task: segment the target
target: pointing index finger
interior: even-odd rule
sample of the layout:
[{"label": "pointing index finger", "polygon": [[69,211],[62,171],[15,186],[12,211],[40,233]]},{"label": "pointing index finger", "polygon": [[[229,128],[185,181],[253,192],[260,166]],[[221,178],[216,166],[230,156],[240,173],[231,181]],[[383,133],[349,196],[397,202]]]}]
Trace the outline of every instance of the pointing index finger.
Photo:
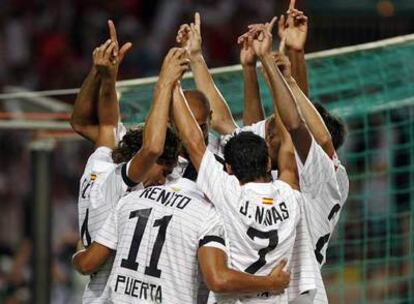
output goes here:
[{"label": "pointing index finger", "polygon": [[199,13],[197,11],[195,14],[195,26],[197,31],[200,32],[201,24],[201,18]]},{"label": "pointing index finger", "polygon": [[295,4],[296,0],[290,0],[289,9],[290,10],[294,9],[295,8]]},{"label": "pointing index finger", "polygon": [[117,37],[116,29],[114,24],[112,20],[108,20],[108,25],[109,29],[110,37],[111,40],[117,43],[118,42]]}]

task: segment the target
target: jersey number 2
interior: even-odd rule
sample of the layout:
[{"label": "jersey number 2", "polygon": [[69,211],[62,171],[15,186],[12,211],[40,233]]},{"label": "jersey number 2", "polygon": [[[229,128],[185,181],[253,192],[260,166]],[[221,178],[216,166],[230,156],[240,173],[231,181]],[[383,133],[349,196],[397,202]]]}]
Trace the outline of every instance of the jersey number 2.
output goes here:
[{"label": "jersey number 2", "polygon": [[259,259],[255,262],[245,269],[245,272],[252,274],[254,274],[261,268],[266,265],[266,254],[273,250],[277,247],[278,243],[278,231],[276,230],[267,231],[267,232],[260,231],[254,228],[250,227],[247,231],[247,235],[253,240],[256,238],[265,239],[269,239],[269,244],[267,247],[263,248],[258,251]]},{"label": "jersey number 2", "polygon": [[[144,209],[132,211],[129,217],[130,219],[138,217],[138,220],[135,229],[130,248],[129,253],[127,258],[122,259],[121,263],[121,267],[137,271],[139,265],[136,261],[139,249],[148,221],[152,208],[147,208],[149,209]],[[172,217],[173,216],[165,216],[161,218],[154,221],[154,227],[159,227],[158,234],[154,243],[149,265],[145,269],[145,274],[151,276],[155,277],[160,278],[161,274],[161,270],[157,268],[160,256],[165,240],[166,235],[166,231]]]}]

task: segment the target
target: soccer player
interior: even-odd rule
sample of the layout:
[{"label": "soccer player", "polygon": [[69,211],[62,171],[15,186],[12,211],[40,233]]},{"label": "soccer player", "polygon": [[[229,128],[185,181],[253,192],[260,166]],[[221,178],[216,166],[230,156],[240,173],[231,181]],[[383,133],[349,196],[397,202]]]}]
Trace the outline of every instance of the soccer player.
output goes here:
[{"label": "soccer player", "polygon": [[[117,250],[110,278],[106,287],[106,293],[109,300],[115,303],[197,303],[197,288],[200,282],[198,278],[199,268],[208,287],[218,293],[231,293],[272,291],[276,293],[283,292],[289,281],[289,274],[283,271],[287,261],[282,261],[268,276],[255,276],[228,269],[223,225],[220,218],[211,203],[207,201],[192,179],[197,178],[191,165],[186,168],[185,176],[167,186],[149,187],[143,190],[133,192],[121,199],[89,248],[74,255],[73,264],[82,273],[92,273],[110,258],[112,251]],[[184,99],[181,89],[177,88],[174,93],[177,98]],[[201,142],[203,137],[200,133]]]},{"label": "soccer player", "polygon": [[[230,247],[230,261],[233,268],[237,270],[259,275],[268,274],[274,265],[282,258],[290,258],[295,237],[296,225],[300,216],[299,204],[300,194],[292,189],[287,183],[280,181],[271,181],[269,176],[270,166],[270,159],[265,141],[260,137],[249,132],[243,132],[233,138],[226,144],[224,152],[226,173],[221,165],[210,151],[206,149],[202,134],[188,108],[186,103],[174,101],[173,109],[175,122],[182,140],[198,173],[197,184],[215,206],[222,217],[226,219],[224,223]],[[280,301],[288,302],[286,294],[279,296],[271,293],[251,294],[232,298],[235,300],[239,298],[244,303],[260,303]]]},{"label": "soccer player", "polygon": [[[94,238],[97,231],[105,220],[111,209],[126,191],[142,182],[147,185],[156,184],[165,180],[165,176],[170,172],[175,165],[179,149],[179,142],[176,136],[170,131],[166,132],[169,107],[174,81],[178,79],[187,68],[187,60],[183,58],[184,50],[174,49],[170,51],[165,60],[154,94],[153,108],[157,111],[150,111],[145,129],[139,128],[128,131],[116,148],[117,139],[114,131],[118,125],[119,109],[115,88],[116,77],[119,61],[116,39],[116,33],[111,21],[110,24],[112,38],[94,51],[94,62],[102,82],[99,91],[98,114],[99,121],[95,152],[89,158],[82,178],[79,199],[79,219],[81,230],[81,238],[85,247],[89,246]],[[83,299],[84,303],[100,303],[105,300],[101,297],[112,264],[108,262],[102,270],[92,276],[90,281],[86,288]],[[116,166],[116,163],[129,161],[128,165]]]},{"label": "soccer player", "polygon": [[[328,137],[330,135],[322,119],[291,76],[288,60],[283,55],[278,55],[275,62],[281,66],[284,76],[292,89],[298,103],[298,107],[306,118],[302,120],[295,103],[284,99],[278,99],[276,105],[280,112],[281,117],[292,138],[296,153],[296,158],[299,170],[300,185],[304,198],[304,211],[307,229],[310,233],[311,240],[314,245],[314,251],[317,260],[321,265],[323,257],[321,252],[323,245],[327,242],[337,220],[333,218],[341,207],[342,193],[339,188],[337,176],[335,172],[335,163],[329,157],[329,151],[335,151],[331,141],[325,141],[324,150],[314,138],[320,140],[322,136]],[[269,53],[261,58],[263,66],[269,78],[273,90],[278,90],[283,82],[279,71],[272,62],[271,56]],[[326,303],[327,301],[323,285],[319,285],[317,291],[315,302]],[[255,35],[271,36],[270,32],[262,26]],[[317,239],[323,230],[328,233]]]}]

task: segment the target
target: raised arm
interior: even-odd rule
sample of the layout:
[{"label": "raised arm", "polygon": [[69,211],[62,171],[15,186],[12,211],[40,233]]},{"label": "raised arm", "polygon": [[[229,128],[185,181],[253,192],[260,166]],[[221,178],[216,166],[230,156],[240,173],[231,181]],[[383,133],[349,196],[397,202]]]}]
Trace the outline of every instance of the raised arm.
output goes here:
[{"label": "raised arm", "polygon": [[118,125],[120,115],[119,106],[115,85],[116,83],[118,73],[119,65],[125,54],[129,50],[132,45],[131,43],[126,43],[119,49],[118,41],[115,27],[112,21],[110,19],[108,23],[110,38],[105,44],[94,51],[94,59],[95,65],[98,69],[101,76],[101,86],[99,94],[98,110],[99,126],[99,135],[96,144],[98,146],[106,146],[113,149],[117,144],[117,140],[115,136],[116,129]]},{"label": "raised arm", "polygon": [[307,72],[306,64],[304,54],[304,49],[308,32],[308,17],[303,14],[303,12],[293,8],[292,3],[287,13],[287,18],[283,15],[279,18],[278,31],[280,39],[284,41],[285,48],[280,50],[281,52],[286,54],[291,62],[292,74],[293,77],[297,82],[301,90],[308,96],[309,92]]},{"label": "raised arm", "polygon": [[174,123],[179,132],[180,138],[186,149],[196,170],[198,171],[206,149],[204,138],[202,132],[193,115],[188,105],[180,85],[179,84],[174,88],[173,99],[173,117]]},{"label": "raised arm", "polygon": [[201,23],[199,13],[195,13],[195,23],[191,23],[191,26],[185,24],[181,26],[177,36],[177,42],[188,49],[191,66],[197,88],[206,95],[211,105],[212,113],[211,127],[220,134],[231,134],[237,126],[234,120],[228,105],[224,98],[216,86],[202,54],[202,49],[201,44],[202,40],[201,35]]},{"label": "raised arm", "polygon": [[298,110],[295,99],[289,87],[274,61],[271,51],[272,42],[271,27],[275,19],[273,21],[269,24],[256,26],[256,28],[252,30],[256,38],[253,42],[254,49],[261,61],[270,83],[270,89],[272,93],[274,109],[279,114],[284,125],[291,136],[294,145],[303,163],[305,161],[309,151],[311,143],[311,136]]},{"label": "raised arm", "polygon": [[72,128],[75,132],[94,143],[95,143],[98,137],[98,127],[97,106],[100,83],[100,77],[94,65],[83,82],[75,101],[70,121]]},{"label": "raised arm", "polygon": [[146,120],[144,132],[143,145],[141,149],[137,152],[131,160],[127,174],[130,179],[137,183],[141,182],[158,158],[163,153],[172,96],[173,88],[188,68],[189,61],[188,61],[185,49],[179,48],[173,48],[168,53],[164,60],[161,70],[160,75],[155,87],[153,101],[151,108]]},{"label": "raised arm", "polygon": [[201,247],[198,251],[198,258],[201,271],[203,275],[204,281],[210,290],[217,293],[244,293],[267,292],[283,293],[284,289],[288,286],[290,279],[290,274],[282,270],[288,262],[284,261],[280,262],[274,269],[270,275],[266,276],[256,276],[230,269],[227,265],[227,256],[225,252],[219,249],[211,247]]},{"label": "raised arm", "polygon": [[[323,120],[321,116],[312,103],[306,96],[302,91],[298,84],[290,73],[283,73],[286,80],[292,90],[293,94],[294,95],[301,114],[310,132],[317,142],[330,157],[334,156],[335,150],[330,133]],[[289,60],[284,56],[280,54],[274,54],[275,63],[284,70],[289,66]]]},{"label": "raised arm", "polygon": [[244,98],[243,123],[245,126],[250,125],[265,119],[265,113],[261,102],[259,85],[257,77],[256,65],[257,57],[252,47],[253,38],[247,33],[238,38],[238,43],[241,47],[240,56],[240,60],[243,70]]}]

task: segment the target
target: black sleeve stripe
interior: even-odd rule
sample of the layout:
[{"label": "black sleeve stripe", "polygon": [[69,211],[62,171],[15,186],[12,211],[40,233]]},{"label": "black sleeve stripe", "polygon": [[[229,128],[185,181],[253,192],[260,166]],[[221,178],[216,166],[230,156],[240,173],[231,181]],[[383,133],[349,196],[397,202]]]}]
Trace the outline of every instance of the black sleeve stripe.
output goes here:
[{"label": "black sleeve stripe", "polygon": [[122,166],[121,171],[121,175],[124,183],[129,187],[134,187],[139,183],[136,183],[129,178],[127,174],[127,165],[125,162]]},{"label": "black sleeve stripe", "polygon": [[221,244],[225,246],[225,242],[223,238],[217,236],[209,235],[207,236],[206,236],[202,239],[199,242],[199,247],[201,247],[207,244],[208,243],[212,242],[216,242]]}]

